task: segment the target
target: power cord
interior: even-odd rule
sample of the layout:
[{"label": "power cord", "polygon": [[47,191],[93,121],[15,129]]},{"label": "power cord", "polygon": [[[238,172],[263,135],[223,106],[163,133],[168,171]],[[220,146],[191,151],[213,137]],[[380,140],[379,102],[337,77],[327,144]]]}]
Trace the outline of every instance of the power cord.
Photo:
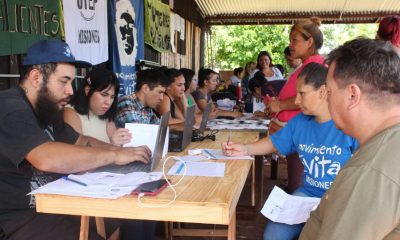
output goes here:
[{"label": "power cord", "polygon": [[216,139],[216,135],[218,132],[218,130],[211,130],[209,134],[205,135],[198,133],[193,135],[192,137],[192,141],[195,142],[202,141],[206,139],[212,139],[210,140],[215,141]]},{"label": "power cord", "polygon": [[[158,208],[167,206],[171,204],[175,201],[177,197],[177,193],[175,188],[174,187],[176,186],[182,181],[186,174],[187,170],[187,166],[185,161],[176,156],[170,156],[166,158],[163,164],[163,176],[167,183],[169,188],[173,190],[174,195],[173,199],[166,203],[161,205],[155,205],[147,204],[142,202],[141,198],[145,196],[145,194],[143,193],[138,194],[138,201],[141,206],[149,208]],[[183,164],[183,173],[181,178],[174,184],[172,184],[170,180],[167,178],[165,169],[166,163],[172,158],[179,161]]]}]

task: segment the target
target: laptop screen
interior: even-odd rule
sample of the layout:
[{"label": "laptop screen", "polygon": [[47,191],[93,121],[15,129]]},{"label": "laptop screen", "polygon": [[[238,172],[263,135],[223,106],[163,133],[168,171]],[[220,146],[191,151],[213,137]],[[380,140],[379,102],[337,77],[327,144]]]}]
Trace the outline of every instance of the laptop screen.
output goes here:
[{"label": "laptop screen", "polygon": [[170,112],[168,111],[162,115],[160,121],[160,125],[158,131],[154,153],[152,154],[151,171],[153,171],[162,157],[163,155],[164,145],[166,141],[166,136],[168,128],[168,124],[170,116]]},{"label": "laptop screen", "polygon": [[212,109],[212,104],[214,103],[210,102],[208,103],[207,104],[202,116],[202,119],[199,130],[197,131],[201,134],[203,134],[206,128],[209,115]]}]

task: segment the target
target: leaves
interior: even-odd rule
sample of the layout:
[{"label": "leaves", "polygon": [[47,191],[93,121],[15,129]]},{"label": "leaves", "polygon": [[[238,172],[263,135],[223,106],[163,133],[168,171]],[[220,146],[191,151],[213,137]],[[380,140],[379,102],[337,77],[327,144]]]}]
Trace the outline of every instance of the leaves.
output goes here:
[{"label": "leaves", "polygon": [[[271,54],[274,64],[282,64],[287,67],[283,52],[286,47],[289,43],[289,33],[291,26],[287,25],[236,25],[234,26],[213,26],[211,29],[211,42],[207,36],[206,47],[206,66],[216,69],[233,69],[240,66],[244,67],[247,62],[256,60],[258,53],[265,50]],[[359,36],[363,36],[371,38],[375,37],[377,29],[377,24],[339,24],[333,25],[322,25],[321,30],[324,35],[324,45],[319,53],[325,54],[346,41],[350,40]]]}]

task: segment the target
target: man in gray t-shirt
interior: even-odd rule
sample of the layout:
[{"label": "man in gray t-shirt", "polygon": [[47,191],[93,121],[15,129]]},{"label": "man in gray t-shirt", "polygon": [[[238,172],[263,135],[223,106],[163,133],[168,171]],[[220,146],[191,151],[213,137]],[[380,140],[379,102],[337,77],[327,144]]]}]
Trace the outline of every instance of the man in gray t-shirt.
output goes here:
[{"label": "man in gray t-shirt", "polygon": [[337,128],[341,129],[345,133],[356,138],[359,142],[360,148],[340,171],[330,189],[324,194],[318,207],[311,215],[302,231],[300,239],[322,239],[326,240],[343,239],[400,239],[400,168],[399,159],[400,151],[399,147],[400,137],[400,59],[398,53],[389,42],[380,41],[369,39],[357,39],[348,42],[332,51],[327,58],[329,65],[327,80],[328,100],[330,112]]}]

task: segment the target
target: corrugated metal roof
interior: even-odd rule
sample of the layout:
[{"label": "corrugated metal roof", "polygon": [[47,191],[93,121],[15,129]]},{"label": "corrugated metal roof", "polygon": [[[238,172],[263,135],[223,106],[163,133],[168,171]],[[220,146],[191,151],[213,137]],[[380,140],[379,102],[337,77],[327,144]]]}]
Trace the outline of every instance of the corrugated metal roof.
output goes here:
[{"label": "corrugated metal roof", "polygon": [[323,23],[371,23],[379,21],[380,18],[387,15],[400,14],[400,0],[195,0],[196,3],[205,19],[207,25],[212,25],[253,24],[290,24],[295,20],[307,18],[313,16],[320,17]]}]

